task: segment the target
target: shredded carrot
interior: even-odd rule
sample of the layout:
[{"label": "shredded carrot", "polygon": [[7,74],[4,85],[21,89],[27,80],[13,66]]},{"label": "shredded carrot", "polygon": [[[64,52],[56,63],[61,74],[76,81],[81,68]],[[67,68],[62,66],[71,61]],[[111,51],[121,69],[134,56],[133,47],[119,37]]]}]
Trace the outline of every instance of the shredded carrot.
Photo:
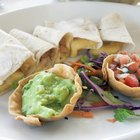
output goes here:
[{"label": "shredded carrot", "polygon": [[114,123],[117,121],[115,118],[111,118],[106,120],[109,122]]},{"label": "shredded carrot", "polygon": [[[72,62],[71,63],[70,61],[71,65],[72,68],[73,66],[74,68],[75,64],[72,64],[73,63],[80,63],[80,59],[77,60]],[[78,65],[78,67],[79,67],[79,66]]]},{"label": "shredded carrot", "polygon": [[95,107],[99,107],[108,105],[106,102],[102,101],[98,102],[97,102],[90,104]]},{"label": "shredded carrot", "polygon": [[75,62],[69,62],[72,64],[72,68],[74,65],[80,66],[78,67],[82,66],[89,70],[95,75],[96,75],[96,70],[93,68],[87,65],[81,63]]},{"label": "shredded carrot", "polygon": [[84,118],[93,118],[93,112],[89,112],[81,111],[74,111],[69,115],[73,117]]},{"label": "shredded carrot", "polygon": [[[99,69],[97,70],[96,71],[96,77],[97,76],[102,77],[102,71],[103,70]],[[87,74],[85,75],[90,76],[94,76],[95,74],[95,73],[94,73],[91,71],[85,73]]]},{"label": "shredded carrot", "polygon": [[76,73],[78,71],[76,70],[80,67],[75,65],[73,68]]}]

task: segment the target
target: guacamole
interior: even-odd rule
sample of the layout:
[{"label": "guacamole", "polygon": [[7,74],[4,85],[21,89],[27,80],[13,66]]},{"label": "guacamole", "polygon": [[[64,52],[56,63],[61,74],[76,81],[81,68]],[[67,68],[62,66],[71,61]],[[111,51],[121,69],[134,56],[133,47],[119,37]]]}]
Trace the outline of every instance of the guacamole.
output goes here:
[{"label": "guacamole", "polygon": [[25,115],[38,115],[41,117],[46,118],[50,118],[60,113],[63,109],[66,104],[70,102],[70,99],[73,95],[76,90],[76,88],[73,80],[64,78],[56,75],[56,74],[48,72],[43,71],[38,74],[25,85],[22,90],[22,113]]}]

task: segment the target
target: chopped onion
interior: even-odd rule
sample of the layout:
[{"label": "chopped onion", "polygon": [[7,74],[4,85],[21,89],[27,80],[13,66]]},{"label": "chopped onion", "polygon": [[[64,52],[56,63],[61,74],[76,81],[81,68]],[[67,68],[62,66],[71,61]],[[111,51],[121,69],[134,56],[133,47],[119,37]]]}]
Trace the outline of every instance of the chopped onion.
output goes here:
[{"label": "chopped onion", "polygon": [[122,74],[118,74],[117,73],[116,78],[120,79],[124,79],[130,74],[128,73],[124,73]]}]

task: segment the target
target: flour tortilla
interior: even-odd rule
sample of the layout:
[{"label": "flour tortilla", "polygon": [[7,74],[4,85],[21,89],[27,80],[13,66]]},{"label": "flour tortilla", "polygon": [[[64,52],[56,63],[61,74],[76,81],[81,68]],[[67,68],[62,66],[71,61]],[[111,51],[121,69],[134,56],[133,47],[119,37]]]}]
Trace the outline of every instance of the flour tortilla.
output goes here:
[{"label": "flour tortilla", "polygon": [[126,49],[125,50],[128,48],[129,49],[135,47],[135,45],[128,31],[127,30],[127,29],[124,22],[119,14],[113,13],[111,14],[110,14],[102,18],[99,25],[99,29],[101,36],[101,37],[104,42],[108,41],[106,42],[118,42],[122,43],[122,49]]},{"label": "flour tortilla", "polygon": [[57,46],[59,50],[59,55],[58,55],[56,63],[65,61],[67,57],[68,59],[70,52],[70,45],[73,39],[73,35],[70,33],[65,31],[61,31],[53,28],[41,26],[37,26],[34,30],[33,34],[38,37],[53,44]]},{"label": "flour tortilla", "polygon": [[0,45],[0,85],[2,85],[4,81],[5,80],[21,67],[26,60],[33,55],[32,54],[32,53],[25,48],[23,47],[18,46],[20,45],[8,44],[2,44],[4,45]]},{"label": "flour tortilla", "polygon": [[18,40],[9,34],[4,31],[0,29],[0,45],[5,44],[3,43],[10,44],[17,44],[22,45]]},{"label": "flour tortilla", "polygon": [[46,21],[45,23],[47,27],[56,28],[54,29],[60,30],[66,32],[71,32],[73,34],[73,38],[74,38],[71,45],[71,56],[74,57],[77,55],[79,50],[86,49],[97,49],[101,47],[102,45],[102,40],[101,40],[99,32],[96,26],[93,21],[94,20],[88,19],[79,18],[77,19],[69,20],[65,21],[55,22]]},{"label": "flour tortilla", "polygon": [[37,71],[47,68],[53,67],[51,66],[54,64],[56,57],[58,49],[57,49],[56,45],[53,44],[36,37],[31,34],[25,32],[17,29],[12,29],[10,32],[10,34],[16,38],[31,51],[32,51],[35,56],[36,59],[38,63],[37,69],[38,69]]},{"label": "flour tortilla", "polygon": [[[31,71],[31,69],[33,69],[34,64],[35,65],[35,61],[32,52],[31,52],[21,44],[18,40],[2,30],[0,30],[0,88],[3,84],[6,79],[16,72],[18,69],[21,69],[22,66],[22,70],[21,71],[26,75],[27,74],[29,73],[29,71]],[[29,61],[32,62],[30,64],[28,63]],[[26,69],[26,71],[22,71],[24,69],[25,70]],[[26,65],[26,68],[25,68],[25,65]],[[24,65],[24,68],[23,65]],[[0,91],[1,91],[1,88]]]}]

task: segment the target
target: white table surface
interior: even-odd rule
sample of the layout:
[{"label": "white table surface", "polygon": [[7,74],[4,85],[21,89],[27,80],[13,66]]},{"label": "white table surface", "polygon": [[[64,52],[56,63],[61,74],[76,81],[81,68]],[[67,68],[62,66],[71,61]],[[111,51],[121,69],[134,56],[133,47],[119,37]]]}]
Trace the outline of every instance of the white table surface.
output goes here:
[{"label": "white table surface", "polygon": [[[0,0],[0,13],[7,12],[7,11],[11,11],[24,8],[25,7],[30,7],[36,5],[48,4],[51,3],[61,1],[70,1],[68,0]],[[140,5],[140,1],[139,3],[136,5]]]},{"label": "white table surface", "polygon": [[11,11],[24,8],[27,7],[29,7],[37,5],[47,4],[55,2],[57,2],[57,0],[0,0],[0,13],[7,12],[7,11]]}]

